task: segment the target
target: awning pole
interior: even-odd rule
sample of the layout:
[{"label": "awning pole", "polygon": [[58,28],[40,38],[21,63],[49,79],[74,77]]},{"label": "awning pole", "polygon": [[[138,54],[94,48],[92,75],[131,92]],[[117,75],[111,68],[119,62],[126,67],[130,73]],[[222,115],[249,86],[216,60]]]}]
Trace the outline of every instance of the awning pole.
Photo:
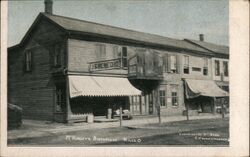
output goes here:
[{"label": "awning pole", "polygon": [[122,105],[120,103],[120,127],[122,127]]}]

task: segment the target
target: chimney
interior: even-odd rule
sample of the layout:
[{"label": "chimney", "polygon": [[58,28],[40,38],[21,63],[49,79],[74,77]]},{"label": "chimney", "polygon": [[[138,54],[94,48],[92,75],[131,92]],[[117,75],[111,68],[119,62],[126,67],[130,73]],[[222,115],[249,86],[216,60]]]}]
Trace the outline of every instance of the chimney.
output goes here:
[{"label": "chimney", "polygon": [[45,13],[50,14],[54,13],[52,12],[53,10],[53,0],[44,0],[45,8]]},{"label": "chimney", "polygon": [[204,34],[199,34],[199,39],[200,41],[204,41]]}]

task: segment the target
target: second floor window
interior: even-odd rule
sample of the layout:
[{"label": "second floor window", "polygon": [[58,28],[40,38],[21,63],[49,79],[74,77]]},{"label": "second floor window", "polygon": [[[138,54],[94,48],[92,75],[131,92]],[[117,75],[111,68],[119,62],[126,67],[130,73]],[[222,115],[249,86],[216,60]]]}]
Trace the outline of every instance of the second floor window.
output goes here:
[{"label": "second floor window", "polygon": [[165,97],[165,90],[159,90],[159,94],[160,106],[166,106]]},{"label": "second floor window", "polygon": [[224,76],[228,76],[228,62],[227,61],[223,61],[223,70]]},{"label": "second floor window", "polygon": [[106,45],[102,44],[96,44],[96,48],[95,53],[97,60],[97,61],[104,60],[105,60],[106,56]]},{"label": "second floor window", "polygon": [[32,67],[32,55],[31,51],[27,51],[26,53],[25,51],[25,71],[27,72],[31,71]]},{"label": "second floor window", "polygon": [[58,45],[55,45],[54,54],[54,66],[60,66],[62,61],[61,62],[61,57],[62,53],[61,55],[62,48],[60,44],[56,44]]},{"label": "second floor window", "polygon": [[170,58],[170,72],[173,73],[177,73],[177,56],[175,55],[171,55]]},{"label": "second floor window", "polygon": [[206,58],[204,58],[204,62],[203,71],[203,75],[208,75],[208,59]]},{"label": "second floor window", "polygon": [[183,56],[183,73],[185,74],[189,74],[189,56]]},{"label": "second floor window", "polygon": [[122,67],[127,68],[127,47],[122,47]]},{"label": "second floor window", "polygon": [[215,60],[215,75],[218,76],[220,75],[220,64],[219,60]]}]

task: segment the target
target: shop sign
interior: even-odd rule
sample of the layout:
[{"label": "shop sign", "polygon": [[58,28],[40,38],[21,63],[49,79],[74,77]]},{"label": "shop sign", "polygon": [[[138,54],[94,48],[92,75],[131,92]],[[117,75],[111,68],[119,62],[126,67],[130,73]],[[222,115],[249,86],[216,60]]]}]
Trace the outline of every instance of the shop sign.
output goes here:
[{"label": "shop sign", "polygon": [[118,69],[122,67],[121,60],[122,59],[111,59],[113,60],[108,60],[96,62],[93,62],[89,63],[89,71],[93,72],[94,71],[109,70],[114,69]]}]

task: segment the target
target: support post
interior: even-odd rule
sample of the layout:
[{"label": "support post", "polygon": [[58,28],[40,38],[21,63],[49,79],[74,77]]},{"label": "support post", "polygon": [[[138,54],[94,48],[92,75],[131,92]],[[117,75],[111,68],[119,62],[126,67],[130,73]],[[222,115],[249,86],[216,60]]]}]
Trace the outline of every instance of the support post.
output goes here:
[{"label": "support post", "polygon": [[142,96],[139,96],[139,103],[140,107],[139,105],[140,111],[140,115],[142,115]]},{"label": "support post", "polygon": [[189,105],[190,104],[186,103],[186,107],[187,113],[186,112],[187,118],[188,121],[189,119]]},{"label": "support post", "polygon": [[120,127],[122,127],[122,105],[120,105]]}]

